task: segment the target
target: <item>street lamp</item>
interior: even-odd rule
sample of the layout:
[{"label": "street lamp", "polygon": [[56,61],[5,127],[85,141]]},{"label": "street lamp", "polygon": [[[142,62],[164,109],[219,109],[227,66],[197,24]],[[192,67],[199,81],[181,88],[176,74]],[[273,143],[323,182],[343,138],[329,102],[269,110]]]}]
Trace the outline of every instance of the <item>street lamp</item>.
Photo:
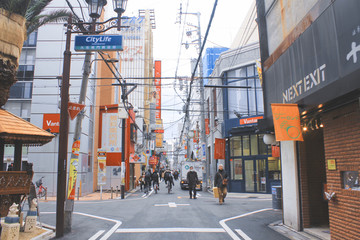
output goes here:
[{"label": "street lamp", "polygon": [[98,19],[100,16],[102,12],[103,7],[107,4],[107,1],[105,0],[86,0],[86,1],[88,5],[89,16],[94,19]]},{"label": "street lamp", "polygon": [[[66,44],[64,53],[63,72],[62,76],[61,99],[60,124],[59,139],[58,168],[56,216],[56,237],[58,238],[64,236],[65,216],[65,211],[64,207],[66,191],[66,177],[67,165],[68,143],[69,119],[68,107],[69,101],[69,85],[70,77],[71,55],[70,46],[72,33],[91,34],[99,34],[107,31],[113,28],[121,29],[121,15],[125,10],[127,0],[114,0],[114,2],[119,3],[116,8],[118,15],[117,17],[111,18],[104,22],[96,22],[96,19],[100,17],[103,7],[107,4],[107,0],[85,0],[88,4],[89,14],[93,21],[89,22],[72,22],[72,15],[68,19],[66,37]],[[66,212],[68,213],[72,213],[73,209],[73,204],[69,204],[66,207]],[[71,227],[71,214],[68,221],[66,218]],[[86,54],[89,56],[89,65],[90,63],[90,54]],[[120,10],[118,6],[122,7]]]}]

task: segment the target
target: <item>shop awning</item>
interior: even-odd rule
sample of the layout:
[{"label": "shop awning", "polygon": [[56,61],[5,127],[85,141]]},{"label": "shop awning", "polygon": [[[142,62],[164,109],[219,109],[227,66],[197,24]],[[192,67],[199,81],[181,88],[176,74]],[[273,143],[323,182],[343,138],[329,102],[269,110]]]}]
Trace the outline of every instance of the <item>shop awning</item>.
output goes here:
[{"label": "shop awning", "polygon": [[15,144],[15,142],[20,142],[24,145],[33,145],[37,146],[45,144],[51,141],[54,135],[42,129],[19,117],[3,109],[0,109],[0,138],[3,142],[3,144]]}]

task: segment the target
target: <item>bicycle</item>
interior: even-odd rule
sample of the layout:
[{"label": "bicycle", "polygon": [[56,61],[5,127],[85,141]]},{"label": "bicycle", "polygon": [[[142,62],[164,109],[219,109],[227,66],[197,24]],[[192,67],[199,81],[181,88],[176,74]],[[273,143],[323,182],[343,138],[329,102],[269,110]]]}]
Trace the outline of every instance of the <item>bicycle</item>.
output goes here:
[{"label": "bicycle", "polygon": [[42,185],[43,184],[42,179],[45,177],[41,177],[38,181],[35,182],[37,189],[38,187],[37,196],[40,198],[45,197],[47,193],[47,188]]}]

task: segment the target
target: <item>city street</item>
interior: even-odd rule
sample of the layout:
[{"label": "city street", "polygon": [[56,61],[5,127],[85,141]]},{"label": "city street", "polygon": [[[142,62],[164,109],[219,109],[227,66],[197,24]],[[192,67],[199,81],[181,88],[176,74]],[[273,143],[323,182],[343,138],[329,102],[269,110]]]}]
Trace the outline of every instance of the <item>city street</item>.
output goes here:
[{"label": "city street", "polygon": [[[271,195],[255,194],[244,194],[230,193],[226,199],[224,205],[220,205],[210,193],[198,192],[198,199],[189,199],[188,190],[180,190],[179,181],[176,181],[172,193],[168,194],[164,182],[161,183],[159,193],[152,192],[147,195],[139,191],[127,195],[126,199],[118,199],[98,201],[80,201],[75,203],[75,209],[73,217],[72,232],[66,235],[60,239],[114,239],[231,239],[288,239],[278,233],[270,229],[268,225],[282,218],[282,212],[272,210]],[[55,212],[56,201],[40,202],[40,221],[45,224],[56,226],[56,216]]]}]

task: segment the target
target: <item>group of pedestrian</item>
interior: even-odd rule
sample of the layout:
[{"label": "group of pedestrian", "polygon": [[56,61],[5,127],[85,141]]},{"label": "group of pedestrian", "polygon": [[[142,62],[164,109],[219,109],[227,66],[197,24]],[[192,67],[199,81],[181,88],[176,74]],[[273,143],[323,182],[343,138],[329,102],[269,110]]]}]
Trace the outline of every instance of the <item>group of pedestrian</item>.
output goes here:
[{"label": "group of pedestrian", "polygon": [[[138,181],[140,186],[141,192],[144,188],[145,193],[146,192],[151,190],[151,181],[153,186],[159,187],[159,179],[161,180],[163,172],[163,177],[166,185],[170,181],[170,186],[174,186],[174,175],[170,169],[165,170],[161,169],[159,174],[155,168],[153,174],[150,169],[147,170],[149,171],[143,172]],[[219,164],[217,173],[216,173],[214,181],[214,186],[217,187],[219,198],[219,204],[221,205],[224,203],[227,193],[228,175],[224,169],[222,164]],[[191,165],[190,170],[187,174],[187,183],[188,181],[190,199],[197,199],[196,194],[196,188],[199,183],[199,179],[196,172]]]}]

